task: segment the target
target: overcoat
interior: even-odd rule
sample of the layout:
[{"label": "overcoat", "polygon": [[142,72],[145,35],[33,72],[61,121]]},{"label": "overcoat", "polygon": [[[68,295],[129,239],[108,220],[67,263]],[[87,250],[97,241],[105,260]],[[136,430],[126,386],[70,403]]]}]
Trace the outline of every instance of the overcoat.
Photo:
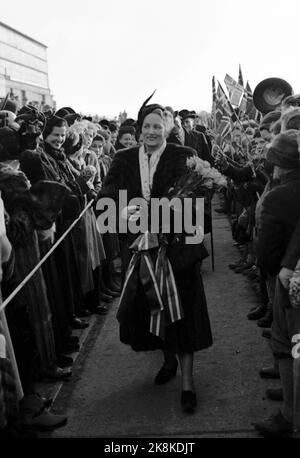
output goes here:
[{"label": "overcoat", "polygon": [[[262,203],[260,217],[258,223],[258,232],[257,255],[259,264],[269,275],[277,275],[283,265],[289,266],[291,261],[289,262],[286,255],[286,250],[289,247],[289,251],[296,251],[296,245],[299,254],[299,246],[298,248],[299,239],[296,232],[293,238],[292,237],[300,217],[300,207],[299,203],[300,197],[300,169],[296,169],[286,175],[281,184],[272,189],[265,197]],[[291,240],[293,240],[294,246],[289,246]],[[297,258],[292,261],[292,264],[296,262]]]},{"label": "overcoat", "polygon": [[[211,155],[210,149],[208,144],[205,138],[204,134],[195,130],[189,132],[183,127],[184,135],[184,146],[194,149],[197,153],[198,157],[209,162],[213,167],[214,161]],[[179,137],[175,133],[171,133],[167,139],[169,143],[181,144]]]},{"label": "overcoat", "polygon": [[[172,260],[171,251],[169,251],[169,258],[174,269],[174,275],[184,313],[184,318],[166,326],[164,341],[149,332],[150,314],[145,293],[141,282],[139,281],[135,296],[120,324],[120,338],[123,343],[128,344],[136,351],[145,351],[163,348],[176,353],[192,352],[212,346],[212,336],[205,295],[200,269],[200,261],[208,255],[203,244],[199,244],[190,249],[191,245],[182,246],[176,253]],[[114,198],[117,202],[119,190],[126,189],[128,194],[128,200],[137,197],[143,197],[142,193],[139,160],[139,148],[135,147],[119,151],[114,158],[99,196],[108,196]],[[168,191],[186,170],[186,159],[195,154],[193,149],[172,144],[168,144],[161,156],[154,174],[151,192],[151,198],[157,198],[166,197]],[[132,234],[124,234],[122,240],[122,260],[123,268],[127,269],[131,256],[129,247],[137,236]],[[180,262],[185,267],[180,269]]]}]

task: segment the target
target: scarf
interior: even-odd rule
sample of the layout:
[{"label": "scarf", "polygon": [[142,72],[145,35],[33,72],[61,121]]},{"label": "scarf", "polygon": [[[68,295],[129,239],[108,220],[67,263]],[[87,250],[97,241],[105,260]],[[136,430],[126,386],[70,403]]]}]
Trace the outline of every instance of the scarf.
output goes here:
[{"label": "scarf", "polygon": [[167,144],[165,139],[163,144],[156,150],[150,155],[146,153],[144,145],[141,145],[139,149],[139,161],[141,181],[141,185],[143,197],[149,202],[150,201],[152,184],[154,175],[161,156],[165,149]]}]

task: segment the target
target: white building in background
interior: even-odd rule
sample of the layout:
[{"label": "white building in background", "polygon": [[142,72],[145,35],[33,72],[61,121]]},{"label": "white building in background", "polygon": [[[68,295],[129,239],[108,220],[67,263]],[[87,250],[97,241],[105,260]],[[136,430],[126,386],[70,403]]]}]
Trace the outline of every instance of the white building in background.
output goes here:
[{"label": "white building in background", "polygon": [[29,102],[33,102],[41,108],[45,103],[54,107],[54,102],[49,88],[47,54],[47,46],[1,22],[0,23],[0,99],[2,99],[9,93],[10,98],[18,100],[20,107]]}]

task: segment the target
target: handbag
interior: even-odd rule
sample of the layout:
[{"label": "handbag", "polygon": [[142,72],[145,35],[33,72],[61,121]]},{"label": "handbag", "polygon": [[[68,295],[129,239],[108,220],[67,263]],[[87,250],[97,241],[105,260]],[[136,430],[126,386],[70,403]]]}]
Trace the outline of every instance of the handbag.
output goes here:
[{"label": "handbag", "polygon": [[174,271],[175,272],[179,272],[195,264],[200,262],[209,256],[209,254],[203,242],[196,244],[185,244],[185,237],[180,237],[180,240],[172,243],[167,247],[167,255]]}]

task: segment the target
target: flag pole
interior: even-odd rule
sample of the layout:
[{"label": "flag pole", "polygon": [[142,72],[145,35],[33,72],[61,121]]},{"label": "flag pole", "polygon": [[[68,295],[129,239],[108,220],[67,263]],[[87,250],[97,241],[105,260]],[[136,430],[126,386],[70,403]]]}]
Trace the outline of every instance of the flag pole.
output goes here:
[{"label": "flag pole", "polygon": [[212,92],[213,100],[212,107],[214,119],[213,120],[213,125],[215,133],[216,131],[216,93],[215,80],[215,76],[213,76],[212,79]]},{"label": "flag pole", "polygon": [[230,108],[230,109],[237,119],[238,122],[244,133],[245,134],[248,145],[247,146],[247,155],[249,160],[250,160],[250,156],[248,151],[249,143],[250,143],[247,135],[237,113],[235,111],[223,88],[219,81],[218,80],[218,84],[219,84],[222,91],[228,103],[228,105]]},{"label": "flag pole", "polygon": [[1,103],[0,110],[3,110],[5,106],[7,101],[8,101],[9,95],[9,91],[4,99],[3,99]]}]

